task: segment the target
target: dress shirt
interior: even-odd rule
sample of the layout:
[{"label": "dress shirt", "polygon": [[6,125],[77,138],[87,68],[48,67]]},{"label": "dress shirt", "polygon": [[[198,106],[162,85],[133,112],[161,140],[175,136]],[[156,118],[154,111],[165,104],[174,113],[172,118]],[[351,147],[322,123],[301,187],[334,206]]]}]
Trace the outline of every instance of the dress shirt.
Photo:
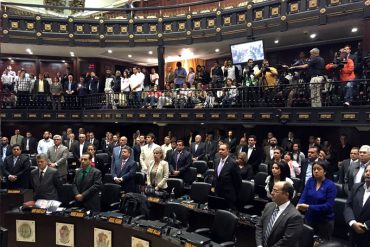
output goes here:
[{"label": "dress shirt", "polygon": [[3,153],[2,160],[4,161],[6,157],[7,145],[3,147]]},{"label": "dress shirt", "polygon": [[47,166],[42,170],[39,169],[39,178],[41,175],[44,176],[47,170],[48,166]]},{"label": "dress shirt", "polygon": [[305,178],[305,183],[307,183],[308,179],[312,177],[312,167],[313,161],[308,160],[307,168]]},{"label": "dress shirt", "polygon": [[[252,153],[254,148],[256,147],[254,146],[248,146],[247,159],[249,159],[251,155],[251,153]],[[241,147],[240,152],[241,152],[243,147]]]},{"label": "dress shirt", "polygon": [[271,147],[270,145],[270,157],[273,161],[274,157],[273,159],[274,155],[274,148],[276,147]]},{"label": "dress shirt", "polygon": [[83,152],[84,143],[80,144],[82,143],[79,144],[79,148],[80,158],[82,156]]},{"label": "dress shirt", "polygon": [[365,164],[360,164],[360,167],[355,177],[354,183],[360,183],[362,179],[363,175],[365,171]]},{"label": "dress shirt", "polygon": [[220,159],[220,161],[217,171],[218,176],[219,176],[221,172],[226,160],[227,160],[228,156],[224,159]]},{"label": "dress shirt", "polygon": [[39,155],[40,154],[42,153],[47,154],[47,152],[48,148],[54,145],[53,141],[51,141],[51,139],[46,140],[44,139],[43,139],[39,141],[37,149]]},{"label": "dress shirt", "polygon": [[[142,91],[143,87],[143,83],[144,81],[140,75],[138,74],[140,73],[135,73],[137,74],[132,74],[130,77],[129,82],[130,80],[130,86],[132,91],[134,92],[138,92]],[[145,80],[145,75],[144,78]]]},{"label": "dress shirt", "polygon": [[[368,199],[370,195],[370,185],[368,188],[365,182],[364,187],[365,190],[363,198],[363,204],[361,205],[364,205]],[[349,222],[349,226],[352,227],[353,224],[357,222],[356,220],[352,220]],[[369,230],[369,228],[366,224],[365,222],[364,224],[367,230]]]},{"label": "dress shirt", "polygon": [[195,144],[194,149],[195,153],[197,151],[199,144]]}]

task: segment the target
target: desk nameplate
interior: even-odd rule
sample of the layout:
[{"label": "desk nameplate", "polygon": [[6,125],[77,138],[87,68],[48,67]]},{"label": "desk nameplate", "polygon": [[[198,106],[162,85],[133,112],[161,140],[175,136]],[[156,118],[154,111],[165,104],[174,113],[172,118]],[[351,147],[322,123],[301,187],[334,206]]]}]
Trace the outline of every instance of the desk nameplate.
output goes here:
[{"label": "desk nameplate", "polygon": [[33,208],[31,211],[31,213],[36,214],[46,214],[47,210],[45,209],[37,208]]},{"label": "desk nameplate", "polygon": [[160,230],[150,227],[148,228],[147,229],[147,233],[149,233],[156,236],[161,236],[161,232],[162,233]]},{"label": "desk nameplate", "polygon": [[113,224],[122,225],[123,221],[123,219],[121,218],[111,216],[108,218],[108,222]]},{"label": "desk nameplate", "polygon": [[85,216],[85,212],[74,211],[73,210],[70,214],[71,217],[80,218],[84,218]]}]

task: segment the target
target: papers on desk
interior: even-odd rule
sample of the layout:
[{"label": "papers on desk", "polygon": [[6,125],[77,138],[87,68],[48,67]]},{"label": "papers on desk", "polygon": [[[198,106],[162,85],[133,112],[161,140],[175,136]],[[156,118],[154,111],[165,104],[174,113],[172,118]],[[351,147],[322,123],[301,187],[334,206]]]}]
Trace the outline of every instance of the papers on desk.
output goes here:
[{"label": "papers on desk", "polygon": [[56,212],[58,208],[61,204],[61,202],[54,200],[48,200],[40,199],[36,201],[35,206],[35,207],[45,209],[49,212]]}]

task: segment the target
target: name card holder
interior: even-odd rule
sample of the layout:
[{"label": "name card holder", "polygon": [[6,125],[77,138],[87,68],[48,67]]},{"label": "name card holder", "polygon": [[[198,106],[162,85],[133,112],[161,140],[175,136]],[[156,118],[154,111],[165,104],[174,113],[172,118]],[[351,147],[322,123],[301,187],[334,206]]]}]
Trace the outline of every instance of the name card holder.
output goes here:
[{"label": "name card holder", "polygon": [[150,202],[159,203],[160,202],[160,198],[154,197],[149,197],[146,199]]},{"label": "name card holder", "polygon": [[108,222],[113,224],[122,225],[123,221],[123,220],[122,218],[110,216],[108,219]]},{"label": "name card holder", "polygon": [[71,217],[80,218],[84,218],[86,213],[85,212],[77,211],[71,211],[70,215]]},{"label": "name card holder", "polygon": [[45,209],[37,208],[33,208],[31,211],[31,213],[36,214],[46,214],[47,210]]},{"label": "name card holder", "polygon": [[21,192],[21,190],[17,189],[11,189],[7,190],[7,193],[10,194],[20,194]]},{"label": "name card holder", "polygon": [[197,246],[189,242],[186,242],[185,245],[185,247],[197,247]]},{"label": "name card holder", "polygon": [[194,209],[196,208],[197,204],[186,202],[181,202],[181,204],[182,204],[188,208],[193,210]]},{"label": "name card holder", "polygon": [[162,233],[161,230],[159,230],[155,228],[150,227],[148,228],[147,229],[147,233],[149,233],[156,236],[161,236]]}]

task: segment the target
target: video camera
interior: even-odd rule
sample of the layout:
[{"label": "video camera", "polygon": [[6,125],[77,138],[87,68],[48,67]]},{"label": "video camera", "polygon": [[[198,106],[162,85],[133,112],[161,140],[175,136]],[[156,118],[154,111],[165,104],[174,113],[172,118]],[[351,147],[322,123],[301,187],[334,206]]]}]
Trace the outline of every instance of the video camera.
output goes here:
[{"label": "video camera", "polygon": [[333,64],[339,65],[335,68],[337,69],[341,69],[343,68],[345,64],[347,64],[348,60],[347,62],[348,54],[345,52],[336,52],[334,55]]}]

